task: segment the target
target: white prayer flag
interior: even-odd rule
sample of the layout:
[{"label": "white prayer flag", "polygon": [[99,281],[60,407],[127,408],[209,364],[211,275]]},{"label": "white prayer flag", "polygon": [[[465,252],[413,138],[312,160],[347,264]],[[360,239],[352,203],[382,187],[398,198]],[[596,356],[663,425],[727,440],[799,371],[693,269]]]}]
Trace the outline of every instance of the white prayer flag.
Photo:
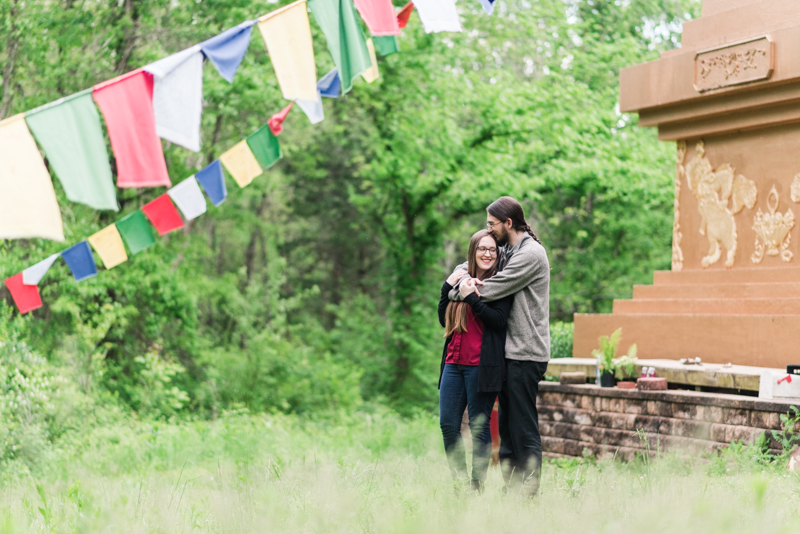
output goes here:
[{"label": "white prayer flag", "polygon": [[191,220],[206,212],[207,207],[205,198],[194,175],[193,175],[166,191],[182,213],[186,220]]},{"label": "white prayer flag", "polygon": [[203,54],[198,44],[146,66],[144,70],[154,75],[154,84],[153,105],[156,123],[156,129],[158,136],[198,153],[201,147],[200,132],[202,113]]},{"label": "white prayer flag", "polygon": [[317,91],[317,100],[297,100],[295,101],[307,116],[311,124],[316,124],[324,120],[324,111],[319,91]]},{"label": "white prayer flag", "polygon": [[415,7],[421,20],[426,33],[441,32],[461,32],[462,30],[455,4],[455,0],[412,0]]},{"label": "white prayer flag", "polygon": [[55,261],[61,254],[54,254],[49,257],[28,268],[23,271],[23,285],[37,285],[41,280]]}]

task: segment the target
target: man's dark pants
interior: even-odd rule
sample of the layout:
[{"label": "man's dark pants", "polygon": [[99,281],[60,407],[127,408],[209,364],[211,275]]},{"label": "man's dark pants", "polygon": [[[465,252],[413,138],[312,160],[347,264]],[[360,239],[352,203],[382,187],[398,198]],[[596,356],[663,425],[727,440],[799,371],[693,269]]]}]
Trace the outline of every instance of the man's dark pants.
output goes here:
[{"label": "man's dark pants", "polygon": [[524,492],[532,496],[538,493],[542,456],[542,444],[539,430],[538,415],[536,404],[539,382],[543,379],[548,363],[542,362],[510,360],[506,359],[506,379],[499,397],[499,427],[500,441],[499,458],[503,475],[507,487],[521,487]]}]

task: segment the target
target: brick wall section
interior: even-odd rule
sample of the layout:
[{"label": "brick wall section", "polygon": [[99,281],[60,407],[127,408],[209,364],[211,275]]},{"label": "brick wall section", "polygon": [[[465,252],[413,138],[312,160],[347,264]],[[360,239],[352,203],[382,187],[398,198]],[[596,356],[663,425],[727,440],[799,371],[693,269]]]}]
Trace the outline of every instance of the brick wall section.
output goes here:
[{"label": "brick wall section", "polygon": [[800,405],[798,401],[766,400],[743,396],[674,390],[662,391],[645,391],[604,388],[592,385],[562,385],[558,383],[541,382],[538,402],[540,426],[545,456],[582,456],[584,449],[599,457],[616,455],[618,459],[629,460],[646,450],[646,443],[636,434],[640,429],[646,437],[652,454],[657,451],[684,450],[691,454],[710,453],[734,441],[752,443],[760,433],[767,432],[771,448],[778,452],[780,445],[768,431],[781,429],[779,416],[788,412],[790,405]]}]

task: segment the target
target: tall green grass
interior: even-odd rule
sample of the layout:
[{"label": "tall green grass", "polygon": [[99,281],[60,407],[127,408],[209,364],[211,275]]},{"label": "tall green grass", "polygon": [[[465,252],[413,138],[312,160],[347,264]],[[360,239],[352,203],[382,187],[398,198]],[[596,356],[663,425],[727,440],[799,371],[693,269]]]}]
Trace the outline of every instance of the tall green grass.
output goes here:
[{"label": "tall green grass", "polygon": [[504,494],[500,471],[491,468],[485,494],[477,496],[457,491],[448,476],[436,418],[426,414],[405,420],[388,411],[377,411],[314,421],[293,417],[227,413],[214,422],[166,423],[127,422],[98,427],[50,453],[44,466],[14,461],[7,463],[0,479],[0,532],[113,533],[461,533],[644,533],[764,533],[797,532],[800,527],[800,478],[785,470],[785,462],[771,462],[754,447],[737,446],[715,459],[671,455],[627,464],[590,458],[550,460],[544,465],[541,494],[534,502]]}]

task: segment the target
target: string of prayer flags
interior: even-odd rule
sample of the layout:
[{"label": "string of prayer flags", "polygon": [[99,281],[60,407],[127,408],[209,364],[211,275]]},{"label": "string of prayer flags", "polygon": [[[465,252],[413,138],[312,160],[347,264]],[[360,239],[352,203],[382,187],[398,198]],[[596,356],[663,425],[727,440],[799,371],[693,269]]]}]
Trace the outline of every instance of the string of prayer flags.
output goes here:
[{"label": "string of prayer flags", "polygon": [[373,36],[382,36],[397,35],[401,34],[394,6],[391,0],[354,0],[357,9]]},{"label": "string of prayer flags", "polygon": [[98,111],[92,99],[91,89],[60,99],[50,104],[27,113],[25,117],[28,127],[44,151],[49,163],[60,181],[66,195],[70,201],[84,204],[99,210],[119,210],[105,141]]},{"label": "string of prayer flags", "polygon": [[414,3],[410,0],[397,14],[397,19],[399,28],[405,28],[409,21],[412,12],[414,8]]},{"label": "string of prayer flags", "polygon": [[399,52],[399,43],[396,36],[373,36],[372,39],[376,52],[384,57],[394,53]]},{"label": "string of prayer flags", "polygon": [[201,43],[200,46],[202,51],[209,59],[223,78],[231,83],[249,45],[253,25],[258,21],[249,20]]},{"label": "string of prayer flags", "polygon": [[482,6],[485,10],[488,15],[491,15],[493,12],[493,5],[495,1],[496,0],[479,0]]},{"label": "string of prayer flags", "polygon": [[321,96],[332,98],[338,98],[341,84],[338,74],[338,70],[334,68],[319,80],[317,84],[317,87],[320,92]]},{"label": "string of prayer flags", "polygon": [[63,251],[61,255],[72,273],[75,280],[79,282],[97,275],[97,269],[95,261],[88,243],[84,240]]},{"label": "string of prayer flags", "polygon": [[31,311],[42,307],[42,302],[38,287],[35,285],[25,285],[23,282],[23,274],[19,273],[4,280],[5,284],[9,291],[16,306],[22,315]]},{"label": "string of prayer flags", "polygon": [[311,124],[317,124],[324,120],[324,110],[320,95],[318,90],[316,100],[297,100],[296,102],[303,112],[305,113]]},{"label": "string of prayer flags", "polygon": [[294,103],[291,103],[279,112],[273,115],[268,121],[268,125],[271,130],[273,134],[278,135],[283,132],[283,123],[285,120]]},{"label": "string of prayer flags", "polygon": [[193,175],[178,184],[167,191],[168,195],[177,206],[186,220],[192,220],[205,213],[207,209],[207,204],[197,181]]},{"label": "string of prayer flags", "polygon": [[31,135],[23,115],[18,114],[0,122],[0,203],[0,239],[41,238],[63,241],[64,237],[61,213],[51,179],[35,141]]},{"label": "string of prayer flags", "polygon": [[362,73],[363,78],[367,83],[371,83],[379,78],[380,75],[378,70],[377,59],[374,46],[371,38],[367,40],[367,46],[371,62],[371,67]]},{"label": "string of prayer flags", "polygon": [[157,135],[162,138],[195,152],[199,152],[201,147],[200,131],[203,102],[203,55],[199,44],[143,67],[154,76],[153,105]]},{"label": "string of prayer flags", "polygon": [[173,231],[185,227],[180,214],[175,207],[168,193],[165,193],[143,206],[141,210],[147,217],[161,236]]},{"label": "string of prayer flags", "polygon": [[117,186],[121,188],[132,188],[166,186],[171,186],[160,140],[157,134],[153,106],[153,76],[149,72],[139,69],[130,73],[98,85],[94,87],[93,96],[104,117],[112,148],[116,159],[117,173]]},{"label": "string of prayer flags", "polygon": [[455,0],[413,0],[424,29],[426,33],[445,32],[463,32],[456,8]]},{"label": "string of prayer flags", "polygon": [[60,257],[60,254],[53,254],[47,258],[28,268],[22,272],[22,280],[24,285],[38,285],[41,280],[58,257]]},{"label": "string of prayer flags", "polygon": [[133,256],[155,243],[155,239],[150,226],[142,210],[138,210],[115,223],[118,230]]},{"label": "string of prayer flags", "polygon": [[227,195],[227,191],[222,168],[220,160],[216,160],[195,174],[195,178],[202,187],[206,194],[215,206],[219,206],[225,199]]},{"label": "string of prayer flags", "polygon": [[251,150],[246,140],[242,140],[226,152],[221,155],[219,159],[240,187],[241,188],[245,187],[251,183],[254,178],[262,174],[262,170],[259,164]]},{"label": "string of prayer flags", "polygon": [[279,144],[278,138],[274,135],[269,126],[264,126],[246,139],[247,144],[261,166],[265,170],[269,168],[273,165],[282,157],[282,153]]},{"label": "string of prayer flags", "polygon": [[336,65],[341,83],[342,94],[347,93],[352,87],[353,80],[371,66],[369,54],[364,36],[351,0],[309,0],[309,6],[314,16],[326,37],[328,48]]},{"label": "string of prayer flags", "polygon": [[259,18],[258,26],[264,40],[280,87],[284,98],[290,100],[314,100],[317,94],[316,81],[316,66],[306,0],[298,0]]},{"label": "string of prayer flags", "polygon": [[106,269],[110,269],[124,262],[128,259],[122,239],[116,225],[112,224],[94,234],[87,239],[98,254]]}]

